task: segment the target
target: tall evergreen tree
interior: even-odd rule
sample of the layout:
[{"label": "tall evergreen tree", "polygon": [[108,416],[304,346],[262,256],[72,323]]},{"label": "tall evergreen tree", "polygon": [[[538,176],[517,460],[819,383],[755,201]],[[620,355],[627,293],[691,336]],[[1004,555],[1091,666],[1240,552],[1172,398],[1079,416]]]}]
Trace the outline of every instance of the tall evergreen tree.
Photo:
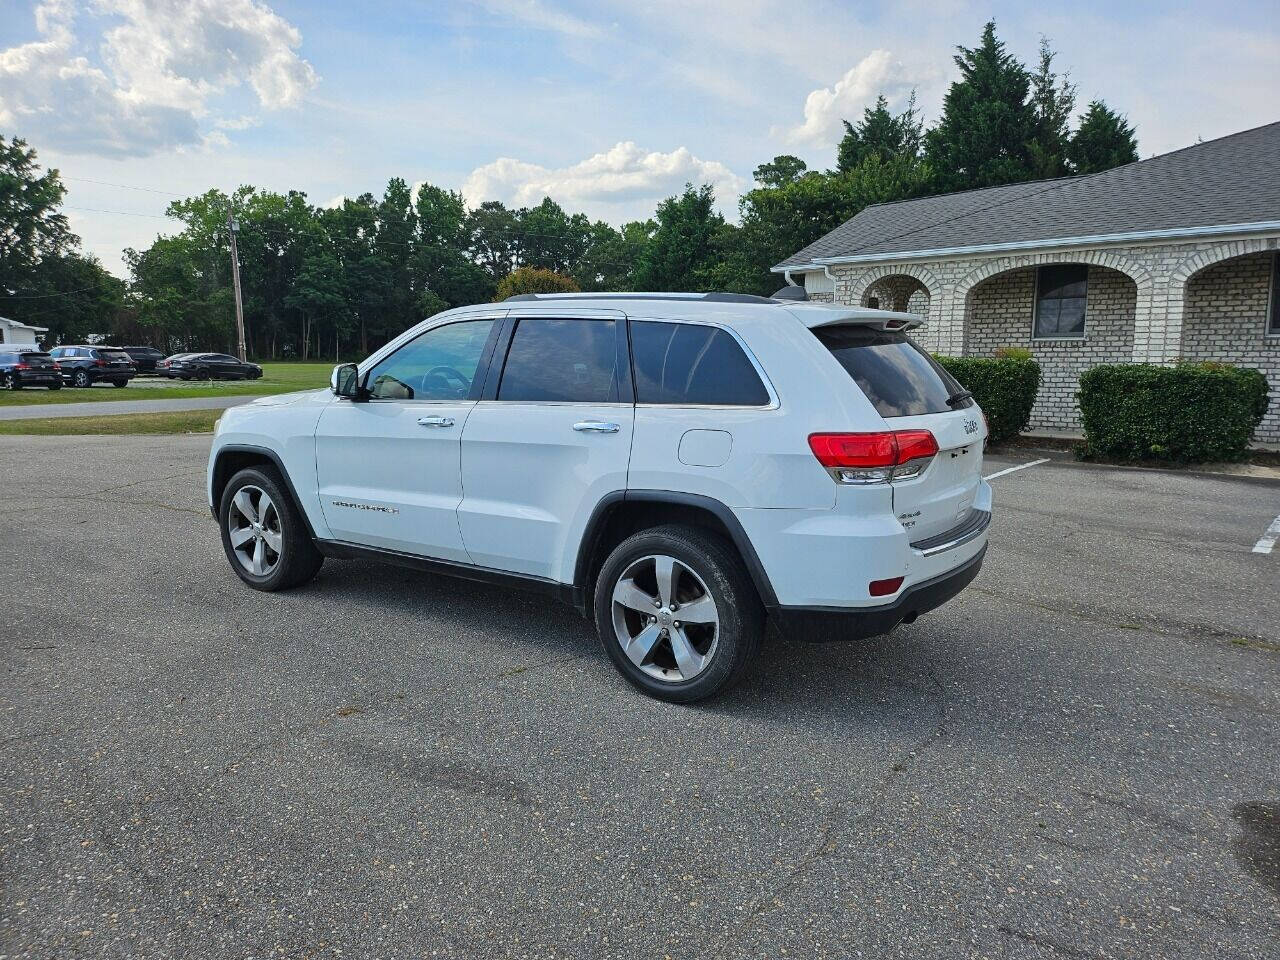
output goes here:
[{"label": "tall evergreen tree", "polygon": [[707,289],[712,282],[707,273],[714,265],[724,219],[715,209],[714,192],[709,183],[695,189],[692,184],[687,184],[681,196],[667,198],[658,205],[656,212],[657,227],[638,264],[636,281],[639,289],[658,291],[694,291]]},{"label": "tall evergreen tree", "polygon": [[1020,182],[1033,178],[1036,170],[1028,147],[1035,137],[1037,123],[1034,105],[1029,102],[1030,75],[996,36],[994,20],[986,23],[979,46],[972,48],[958,47],[959,54],[953,58],[961,73],[961,79],[953,82],[945,98],[942,119],[926,136],[926,156],[933,173],[935,188],[940,192]]},{"label": "tall evergreen tree", "polygon": [[902,157],[915,159],[919,155],[923,134],[923,122],[916,107],[914,90],[903,113],[895,115],[889,111],[887,98],[881,93],[873,107],[864,109],[863,117],[856,126],[843,120],[846,132],[838,146],[837,170],[842,173],[850,172],[870,156],[877,156],[883,163]]},{"label": "tall evergreen tree", "polygon": [[764,188],[779,188],[793,183],[806,174],[807,166],[804,160],[793,155],[778,155],[771,160],[756,167],[753,173],[753,180]]},{"label": "tall evergreen tree", "polygon": [[1047,38],[1041,37],[1038,68],[1031,80],[1031,103],[1034,110],[1036,123],[1034,136],[1030,145],[1030,152],[1036,178],[1045,179],[1063,176],[1068,173],[1067,150],[1070,138],[1069,123],[1075,108],[1075,87],[1066,75],[1059,79],[1052,66],[1055,55]]},{"label": "tall evergreen tree", "polygon": [[1137,143],[1134,128],[1126,122],[1125,118],[1109,109],[1102,100],[1094,100],[1089,104],[1077,130],[1068,145],[1067,157],[1075,174],[1095,173],[1138,160]]}]

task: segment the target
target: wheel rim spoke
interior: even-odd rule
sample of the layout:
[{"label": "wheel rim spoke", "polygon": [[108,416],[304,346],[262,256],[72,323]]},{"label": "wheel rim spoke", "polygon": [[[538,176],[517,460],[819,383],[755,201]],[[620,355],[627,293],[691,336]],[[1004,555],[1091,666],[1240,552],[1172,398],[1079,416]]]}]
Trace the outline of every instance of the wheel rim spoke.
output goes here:
[{"label": "wheel rim spoke", "polygon": [[233,500],[233,504],[243,517],[252,523],[258,523],[258,511],[254,508],[249,488],[246,487],[237,492]]},{"label": "wheel rim spoke", "polygon": [[251,560],[251,568],[253,573],[257,575],[263,575],[265,572],[265,544],[263,540],[256,539]]},{"label": "wheel rim spoke", "polygon": [[643,666],[644,662],[651,652],[661,635],[661,630],[657,624],[650,624],[637,635],[624,645],[624,651],[630,660],[638,667]]},{"label": "wheel rim spoke", "polygon": [[673,653],[683,679],[689,679],[701,672],[705,665],[706,658],[697,653],[683,629],[675,628],[670,631],[670,641]]},{"label": "wheel rim spoke", "polygon": [[240,548],[250,541],[254,539],[254,532],[252,527],[243,527],[230,530],[229,535],[233,547]]},{"label": "wheel rim spoke", "polygon": [[703,596],[680,605],[677,616],[682,622],[702,624],[718,624],[718,615],[715,604],[708,593]]},{"label": "wheel rim spoke", "polygon": [[262,538],[270,549],[279,556],[282,545],[282,538],[279,532],[264,527],[262,533]]},{"label": "wheel rim spoke", "polygon": [[673,558],[665,556],[655,557],[654,564],[655,577],[662,607],[669,607],[675,596],[675,589],[678,572],[676,562]]},{"label": "wheel rim spoke", "polygon": [[619,581],[613,593],[614,602],[635,611],[643,612],[647,615],[652,614],[658,599],[636,585],[633,579],[628,578]]}]

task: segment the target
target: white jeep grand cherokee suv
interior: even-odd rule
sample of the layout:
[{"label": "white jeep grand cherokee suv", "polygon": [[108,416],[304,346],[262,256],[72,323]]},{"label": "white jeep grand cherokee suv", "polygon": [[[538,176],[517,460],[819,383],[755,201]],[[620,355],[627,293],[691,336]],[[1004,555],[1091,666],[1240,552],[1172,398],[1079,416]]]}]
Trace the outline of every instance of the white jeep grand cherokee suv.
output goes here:
[{"label": "white jeep grand cherokee suv", "polygon": [[883,633],[949,600],[977,575],[985,552],[992,493],[980,476],[986,420],[967,392],[905,335],[920,319],[909,314],[728,294],[525,295],[434,315],[359,363],[335,367],[331,389],[264,398],[226,411],[219,424],[208,463],[208,493],[231,567],[253,589],[279,590],[310,581],[325,557],[378,559],[457,576],[552,591],[594,619],[605,650],[626,678],[651,696],[688,703],[735,683],[750,663],[769,619],[796,640],[859,639]]}]

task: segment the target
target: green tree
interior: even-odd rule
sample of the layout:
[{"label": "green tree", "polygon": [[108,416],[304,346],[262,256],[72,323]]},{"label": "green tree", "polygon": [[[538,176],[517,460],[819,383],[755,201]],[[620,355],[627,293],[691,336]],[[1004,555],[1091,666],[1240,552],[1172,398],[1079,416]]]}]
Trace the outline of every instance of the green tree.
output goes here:
[{"label": "green tree", "polygon": [[79,242],[69,230],[65,216],[59,210],[65,195],[65,189],[56,168],[41,173],[36,152],[22,139],[7,140],[0,134],[0,304],[10,296],[21,295],[43,257],[61,254]]},{"label": "green tree", "polygon": [[1075,108],[1075,87],[1065,75],[1059,79],[1052,66],[1055,55],[1047,38],[1041,37],[1038,67],[1031,79],[1030,101],[1035,115],[1035,129],[1029,150],[1035,178],[1043,179],[1059,177],[1068,174],[1067,152],[1070,139],[1069,122]]},{"label": "green tree", "polygon": [[709,183],[695,189],[692,184],[687,184],[681,196],[667,198],[658,205],[655,216],[657,226],[637,265],[636,284],[639,289],[657,291],[700,291],[713,288],[710,272],[715,265],[716,254],[722,249],[722,230],[725,220],[715,209],[714,191]]},{"label": "green tree", "polygon": [[1094,100],[1089,104],[1077,130],[1067,149],[1067,157],[1075,174],[1095,173],[1139,160],[1134,128],[1126,122],[1125,118],[1109,109],[1102,100]]},{"label": "green tree", "polygon": [[518,224],[516,212],[509,210],[501,201],[485,201],[468,214],[466,225],[468,240],[468,250],[474,260],[496,281],[512,271],[517,265],[518,246],[517,242]]},{"label": "green tree", "polygon": [[807,164],[801,158],[791,155],[777,155],[770,161],[756,167],[753,173],[753,180],[764,188],[779,188],[793,183],[807,173]]},{"label": "green tree", "polygon": [[939,193],[1025,181],[1035,176],[1035,165],[1029,149],[1038,128],[1034,105],[1029,102],[1030,75],[995,35],[995,21],[986,23],[979,46],[972,49],[960,46],[954,59],[962,78],[952,83],[945,98],[943,114],[937,126],[926,134],[926,157],[933,172],[934,187]]},{"label": "green tree", "polygon": [[865,109],[863,117],[856,126],[844,120],[845,133],[837,149],[837,171],[848,174],[872,155],[887,163],[897,158],[918,158],[923,136],[923,122],[916,107],[915,95],[913,91],[904,112],[896,115],[889,112],[887,99],[881,94],[873,107]]},{"label": "green tree", "polygon": [[495,299],[500,302],[512,296],[524,294],[575,292],[579,290],[578,284],[572,278],[548,269],[536,267],[520,267],[503,278],[497,285]]},{"label": "green tree", "polygon": [[491,301],[495,283],[491,276],[467,256],[468,236],[468,218],[462,195],[425,183],[419,190],[416,202],[418,234],[415,240],[414,289],[418,318],[431,315],[453,306]]},{"label": "green tree", "polygon": [[565,273],[572,272],[590,242],[591,222],[582,214],[569,215],[548,196],[537,207],[519,210],[513,232],[516,243],[518,264]]}]

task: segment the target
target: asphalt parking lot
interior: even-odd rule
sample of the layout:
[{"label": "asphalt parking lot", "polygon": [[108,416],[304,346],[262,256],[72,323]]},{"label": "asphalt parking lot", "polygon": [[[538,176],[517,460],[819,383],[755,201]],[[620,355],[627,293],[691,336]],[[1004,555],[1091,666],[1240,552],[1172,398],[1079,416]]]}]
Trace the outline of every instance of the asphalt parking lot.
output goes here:
[{"label": "asphalt parking lot", "polygon": [[[0,539],[9,555],[0,584],[0,955],[7,957],[1057,957],[1272,958],[1280,954],[1280,553],[1253,550],[1280,510],[1280,484],[1047,463],[998,476],[992,542],[983,575],[952,604],[875,642],[821,646],[774,640],[745,685],[709,705],[682,708],[641,698],[614,673],[585,622],[552,601],[388,567],[329,561],[313,585],[285,595],[247,591],[228,568],[202,495],[208,437],[0,437]],[[1033,459],[990,458],[988,474]]]}]

